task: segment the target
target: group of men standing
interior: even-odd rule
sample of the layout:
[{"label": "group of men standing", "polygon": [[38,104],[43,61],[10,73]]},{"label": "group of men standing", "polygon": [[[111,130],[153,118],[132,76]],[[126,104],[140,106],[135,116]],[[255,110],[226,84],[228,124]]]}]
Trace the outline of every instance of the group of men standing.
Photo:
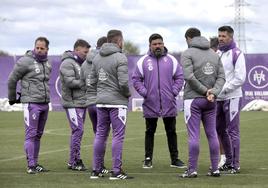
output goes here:
[{"label": "group of men standing", "polygon": [[[208,40],[202,36],[198,28],[189,28],[184,35],[189,48],[182,53],[180,63],[168,51],[160,34],[152,34],[149,38],[149,48],[148,53],[139,59],[132,77],[133,86],[144,99],[143,106],[143,112],[145,120],[145,159],[142,167],[148,169],[153,167],[154,136],[157,126],[158,118],[162,118],[164,123],[170,155],[170,167],[186,168],[185,164],[179,157],[176,128],[176,122],[177,110],[176,97],[184,86],[184,115],[188,133],[189,158],[187,170],[180,177],[187,178],[197,177],[200,131],[200,122],[202,121],[209,145],[211,165],[208,175],[216,177],[220,176],[219,170],[228,171],[232,173],[238,173],[240,169],[239,159],[240,147],[239,117],[242,93],[241,88],[246,74],[244,54],[237,48],[233,39],[234,30],[229,26],[223,26],[218,29],[219,48],[216,54],[211,48]],[[73,50],[64,52],[61,60],[60,73],[62,101],[71,130],[70,145],[70,154],[67,169],[82,171],[86,169],[80,156],[80,147],[83,134],[86,110],[89,114],[95,135],[93,153],[91,179],[97,179],[109,172],[104,165],[104,158],[107,140],[111,128],[113,133],[112,144],[112,166],[110,180],[132,179],[122,169],[122,154],[127,118],[128,99],[131,95],[129,88],[128,63],[127,58],[122,51],[124,42],[123,35],[120,30],[110,30],[105,37],[99,39],[96,50],[90,52],[90,46],[87,41],[79,39],[75,42]],[[52,68],[47,58],[49,42],[45,37],[38,37],[35,42],[34,50],[28,51],[16,64],[8,79],[8,95],[10,105],[21,102],[24,104],[25,140],[24,146],[28,163],[27,174],[49,171],[38,163],[38,158],[40,142],[48,115],[49,91],[48,80]],[[219,139],[222,144],[226,157],[226,161],[222,167],[218,168],[219,156]],[[16,93],[16,84],[21,79],[21,95],[17,100]]]}]

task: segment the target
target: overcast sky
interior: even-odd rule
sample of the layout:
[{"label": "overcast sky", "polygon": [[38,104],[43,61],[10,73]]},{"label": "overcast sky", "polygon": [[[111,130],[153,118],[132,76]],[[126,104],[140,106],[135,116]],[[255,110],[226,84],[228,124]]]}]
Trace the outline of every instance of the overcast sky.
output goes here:
[{"label": "overcast sky", "polygon": [[[123,31],[124,38],[134,43],[139,47],[142,54],[147,52],[148,48],[148,39],[151,34],[157,32],[163,36],[165,45],[170,52],[178,52],[186,49],[184,34],[187,28],[192,27],[196,27],[200,29],[203,36],[208,38],[217,35],[217,28],[224,24],[232,24],[235,14],[234,7],[230,7],[234,0],[163,0],[56,0],[0,0],[0,49],[12,54],[22,55],[26,50],[33,49],[34,40],[39,36],[46,36],[50,41],[50,55],[57,55],[61,54],[66,50],[71,50],[76,39],[82,38],[88,41],[94,47],[97,39],[106,34],[109,29],[119,29]],[[268,2],[265,0],[246,0],[251,6],[244,8],[245,17],[249,23],[246,24],[247,47],[247,53],[268,53],[268,26],[267,22],[268,18]]]}]

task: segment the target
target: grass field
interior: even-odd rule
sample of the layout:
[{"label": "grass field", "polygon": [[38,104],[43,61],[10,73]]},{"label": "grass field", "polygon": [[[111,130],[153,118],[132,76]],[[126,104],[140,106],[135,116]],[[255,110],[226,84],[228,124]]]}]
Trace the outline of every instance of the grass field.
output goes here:
[{"label": "grass field", "polygon": [[[71,171],[66,169],[66,163],[68,159],[69,149],[69,138],[70,130],[64,112],[50,112],[44,135],[41,141],[41,148],[40,152],[39,163],[51,170],[50,172],[31,175],[26,174],[26,162],[23,147],[24,133],[22,112],[0,112],[0,188],[13,187],[27,188],[34,187],[64,188],[73,187],[77,188],[84,187],[131,187],[135,188],[148,187],[194,187],[198,188],[203,187],[241,187],[245,188],[260,187],[268,187],[268,116],[268,112],[243,112],[241,115],[241,173],[236,175],[223,175],[219,178],[207,177],[206,175],[209,165],[209,158],[207,141],[202,128],[200,157],[199,155],[199,163],[198,178],[194,179],[183,179],[178,176],[185,170],[170,168],[170,162],[169,155],[165,133],[162,121],[159,122],[155,138],[155,147],[154,154],[153,169],[142,169],[142,161],[144,158],[144,121],[141,113],[129,112],[123,155],[123,169],[130,175],[135,177],[134,179],[121,181],[110,181],[107,177],[96,180],[90,180],[89,175],[90,171],[82,172]],[[92,157],[92,150],[93,136],[91,126],[87,117],[82,145],[81,156],[86,166],[90,168]],[[187,162],[187,155],[188,151],[187,140],[187,134],[181,112],[177,120],[177,127],[180,157],[183,161]],[[106,167],[111,168],[111,141],[107,146],[105,162]]]}]

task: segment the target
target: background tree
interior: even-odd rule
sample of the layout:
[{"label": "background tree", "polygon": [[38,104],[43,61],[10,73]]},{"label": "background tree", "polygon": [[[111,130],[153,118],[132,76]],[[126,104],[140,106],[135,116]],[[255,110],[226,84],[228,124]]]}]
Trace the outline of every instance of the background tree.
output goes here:
[{"label": "background tree", "polygon": [[8,56],[10,55],[6,52],[2,50],[0,50],[0,56]]},{"label": "background tree", "polygon": [[124,42],[124,46],[123,50],[126,54],[127,55],[138,55],[140,54],[140,50],[138,46],[132,42],[127,40]]}]

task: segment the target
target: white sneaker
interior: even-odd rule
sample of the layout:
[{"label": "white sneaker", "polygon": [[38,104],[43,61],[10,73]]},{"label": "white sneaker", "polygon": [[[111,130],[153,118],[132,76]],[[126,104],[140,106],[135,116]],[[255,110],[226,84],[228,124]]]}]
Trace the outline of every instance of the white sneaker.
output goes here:
[{"label": "white sneaker", "polygon": [[221,155],[221,158],[219,163],[218,164],[218,168],[220,168],[226,163],[226,159],[225,155]]}]

